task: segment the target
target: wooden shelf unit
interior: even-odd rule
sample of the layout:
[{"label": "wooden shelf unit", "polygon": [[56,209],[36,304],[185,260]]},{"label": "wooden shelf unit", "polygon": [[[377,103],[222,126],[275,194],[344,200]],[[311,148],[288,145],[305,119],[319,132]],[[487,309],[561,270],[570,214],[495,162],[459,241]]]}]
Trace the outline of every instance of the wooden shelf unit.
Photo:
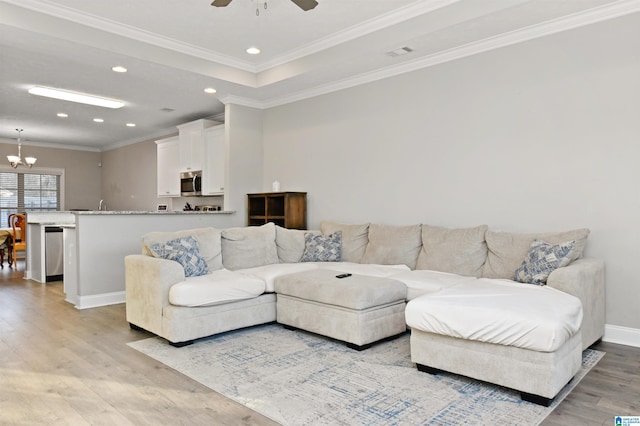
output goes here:
[{"label": "wooden shelf unit", "polygon": [[248,200],[248,206],[247,208],[248,216],[247,226],[258,226],[270,222],[283,227],[293,229],[306,229],[306,192],[270,192],[266,193],[261,193],[247,194]]}]

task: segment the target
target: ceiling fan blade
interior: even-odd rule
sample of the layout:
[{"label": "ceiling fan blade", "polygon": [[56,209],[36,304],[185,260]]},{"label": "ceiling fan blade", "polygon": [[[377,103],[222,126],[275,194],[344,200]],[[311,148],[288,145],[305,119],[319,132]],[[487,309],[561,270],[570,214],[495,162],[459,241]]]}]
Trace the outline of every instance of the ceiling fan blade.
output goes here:
[{"label": "ceiling fan blade", "polygon": [[214,0],[211,4],[212,6],[221,7],[225,7],[233,0]]},{"label": "ceiling fan blade", "polygon": [[303,10],[306,11],[310,10],[314,8],[318,5],[318,2],[314,0],[290,0],[298,6]]}]

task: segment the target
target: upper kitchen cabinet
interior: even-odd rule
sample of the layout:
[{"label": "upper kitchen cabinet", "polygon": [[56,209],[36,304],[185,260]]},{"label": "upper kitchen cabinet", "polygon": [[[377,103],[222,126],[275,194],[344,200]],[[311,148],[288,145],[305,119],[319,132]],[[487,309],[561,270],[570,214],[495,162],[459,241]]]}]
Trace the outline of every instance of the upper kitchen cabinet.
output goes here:
[{"label": "upper kitchen cabinet", "polygon": [[225,179],[225,125],[218,125],[204,130],[204,152],[202,172],[202,195],[224,195]]},{"label": "upper kitchen cabinet", "polygon": [[180,143],[179,138],[177,136],[155,141],[157,145],[157,197],[180,197],[180,180],[179,176],[180,172]]},{"label": "upper kitchen cabinet", "polygon": [[210,120],[202,119],[176,126],[179,130],[180,150],[179,156],[180,160],[180,171],[198,171],[203,169],[203,158],[205,134],[205,130],[210,127],[221,123]]}]

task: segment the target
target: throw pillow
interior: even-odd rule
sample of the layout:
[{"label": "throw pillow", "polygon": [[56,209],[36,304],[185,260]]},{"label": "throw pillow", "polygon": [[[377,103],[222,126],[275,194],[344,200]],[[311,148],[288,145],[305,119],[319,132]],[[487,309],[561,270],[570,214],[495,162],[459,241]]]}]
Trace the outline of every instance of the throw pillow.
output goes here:
[{"label": "throw pillow", "polygon": [[202,258],[207,262],[208,271],[222,270],[222,266],[221,230],[210,227],[199,228],[176,231],[164,232],[151,232],[142,236],[142,253],[151,256],[155,256],[151,252],[150,247],[155,244],[165,243],[165,242],[181,238],[192,237],[198,241],[199,253]]},{"label": "throw pillow", "polygon": [[515,280],[520,282],[541,285],[545,285],[548,277],[555,269],[566,266],[575,258],[574,252],[576,245],[576,241],[574,240],[554,245],[540,240],[534,240],[529,249],[526,257],[522,264],[515,272]]},{"label": "throw pillow", "polygon": [[152,254],[156,257],[175,261],[181,264],[184,269],[186,277],[205,275],[208,271],[206,260],[200,256],[198,241],[192,237],[188,237],[175,239],[162,243],[155,244],[150,247]]},{"label": "throw pillow", "polygon": [[300,262],[337,262],[341,261],[342,241],[342,231],[337,231],[329,235],[319,235],[311,233],[305,233],[305,249]]}]

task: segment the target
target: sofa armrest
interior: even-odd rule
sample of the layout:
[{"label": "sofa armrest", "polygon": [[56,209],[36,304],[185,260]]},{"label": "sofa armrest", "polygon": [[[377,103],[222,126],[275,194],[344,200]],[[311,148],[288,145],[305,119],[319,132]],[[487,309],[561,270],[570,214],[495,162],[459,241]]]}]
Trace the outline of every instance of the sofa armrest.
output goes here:
[{"label": "sofa armrest", "polygon": [[169,291],[172,285],[185,280],[184,269],[178,262],[144,255],[137,254],[125,256],[126,315],[128,322],[158,335],[162,336],[162,322],[163,308],[169,305]]},{"label": "sofa armrest", "polygon": [[583,343],[583,350],[603,337],[605,322],[605,266],[603,260],[592,258],[582,258],[575,261],[566,267],[556,269],[549,276],[547,280],[548,286],[573,295],[581,300],[583,307],[582,339]]}]

